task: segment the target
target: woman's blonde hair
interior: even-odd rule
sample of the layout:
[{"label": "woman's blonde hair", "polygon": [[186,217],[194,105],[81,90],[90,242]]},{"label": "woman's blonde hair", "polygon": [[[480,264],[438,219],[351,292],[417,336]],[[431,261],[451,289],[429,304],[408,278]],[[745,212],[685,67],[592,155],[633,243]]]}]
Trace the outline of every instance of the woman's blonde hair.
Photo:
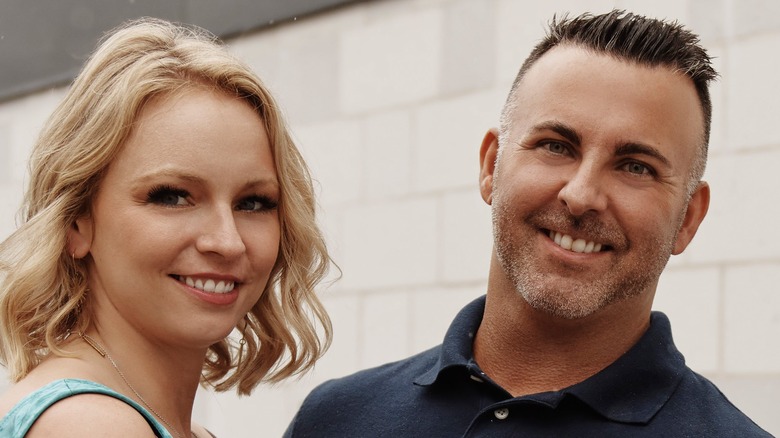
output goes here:
[{"label": "woman's blonde hair", "polygon": [[[254,108],[263,121],[270,142],[281,191],[279,204],[281,236],[278,258],[264,293],[236,328],[244,339],[239,343],[226,339],[211,345],[204,364],[203,381],[221,391],[236,387],[239,394],[249,394],[260,381],[275,382],[310,368],[330,344],[331,322],[314,292],[315,285],[325,276],[331,262],[315,219],[315,202],[310,174],[289,133],[278,106],[259,78],[225,49],[215,36],[199,28],[148,18],[127,23],[110,33],[89,59],[62,102],[49,119],[33,149],[30,165],[30,181],[23,210],[24,224],[0,245],[0,361],[8,367],[12,378],[19,381],[49,353],[67,355],[60,345],[69,332],[83,331],[91,324],[85,264],[67,253],[67,231],[79,217],[89,213],[91,202],[107,168],[122,148],[142,107],[153,97],[202,83],[243,100]],[[318,323],[323,329],[322,340],[317,332]]]}]

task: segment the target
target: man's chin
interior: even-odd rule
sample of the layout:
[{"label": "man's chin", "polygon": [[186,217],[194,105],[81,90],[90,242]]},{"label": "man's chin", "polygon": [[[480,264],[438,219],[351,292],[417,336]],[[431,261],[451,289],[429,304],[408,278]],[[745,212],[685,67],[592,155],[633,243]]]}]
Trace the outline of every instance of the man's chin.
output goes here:
[{"label": "man's chin", "polygon": [[537,289],[533,292],[522,291],[521,294],[530,307],[538,311],[557,318],[569,320],[574,320],[586,318],[600,311],[619,298],[613,294],[609,293],[599,293],[591,289],[587,291],[578,290],[576,289],[568,289],[569,293],[563,294],[559,292],[560,289],[554,291]]}]

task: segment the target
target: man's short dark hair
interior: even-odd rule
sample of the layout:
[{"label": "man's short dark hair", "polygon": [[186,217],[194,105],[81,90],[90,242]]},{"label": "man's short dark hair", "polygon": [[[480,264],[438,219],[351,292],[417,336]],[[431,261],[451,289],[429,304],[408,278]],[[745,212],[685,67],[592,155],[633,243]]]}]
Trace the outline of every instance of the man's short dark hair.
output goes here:
[{"label": "man's short dark hair", "polygon": [[547,34],[534,48],[521,67],[509,93],[508,107],[515,91],[528,69],[546,53],[553,48],[560,45],[569,45],[612,56],[619,59],[650,67],[662,66],[684,74],[692,80],[698,95],[704,118],[704,129],[699,156],[695,161],[691,176],[692,182],[698,183],[704,171],[710,132],[712,107],[708,86],[718,76],[711,64],[711,58],[700,44],[699,37],[678,23],[649,18],[620,10],[614,10],[608,13],[597,15],[586,13],[570,19],[566,14],[560,18],[554,16],[550,22]]}]

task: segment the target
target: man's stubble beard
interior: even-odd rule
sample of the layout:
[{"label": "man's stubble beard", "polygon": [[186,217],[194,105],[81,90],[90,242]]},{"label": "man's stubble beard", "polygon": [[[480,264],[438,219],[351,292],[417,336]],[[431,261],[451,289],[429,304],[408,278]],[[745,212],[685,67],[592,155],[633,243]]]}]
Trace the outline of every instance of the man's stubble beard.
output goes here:
[{"label": "man's stubble beard", "polygon": [[[539,210],[530,213],[525,217],[517,217],[495,185],[492,212],[495,252],[501,267],[517,291],[532,308],[565,319],[577,319],[587,317],[615,302],[638,296],[654,285],[670,258],[677,232],[670,238],[665,239],[661,236],[654,236],[639,247],[626,238],[625,234],[615,226],[608,226],[594,216],[576,218],[565,212],[565,207]],[[558,266],[555,276],[568,275],[568,279],[554,282],[550,274],[539,270],[546,263],[535,251],[534,244],[540,224],[553,229],[560,228],[582,230],[589,236],[600,236],[608,241],[619,241],[620,258],[613,261],[612,266],[596,278],[583,278],[586,273],[584,267]],[[646,251],[639,257],[625,258],[632,251]],[[530,230],[531,236],[513,234],[513,230]]]}]

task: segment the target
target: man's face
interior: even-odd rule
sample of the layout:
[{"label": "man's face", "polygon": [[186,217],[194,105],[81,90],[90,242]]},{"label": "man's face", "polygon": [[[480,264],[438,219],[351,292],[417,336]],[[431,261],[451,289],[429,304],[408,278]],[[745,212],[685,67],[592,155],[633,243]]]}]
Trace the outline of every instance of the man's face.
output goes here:
[{"label": "man's face", "polygon": [[529,69],[514,95],[515,108],[510,113],[498,152],[494,132],[487,135],[482,150],[482,195],[492,205],[496,259],[505,277],[532,307],[558,317],[571,319],[585,317],[620,299],[654,293],[658,278],[671,254],[683,252],[707,211],[709,192],[704,184],[687,203],[687,182],[703,132],[703,116],[693,83],[688,78],[669,69],[644,67],[571,46],[554,48]]}]

